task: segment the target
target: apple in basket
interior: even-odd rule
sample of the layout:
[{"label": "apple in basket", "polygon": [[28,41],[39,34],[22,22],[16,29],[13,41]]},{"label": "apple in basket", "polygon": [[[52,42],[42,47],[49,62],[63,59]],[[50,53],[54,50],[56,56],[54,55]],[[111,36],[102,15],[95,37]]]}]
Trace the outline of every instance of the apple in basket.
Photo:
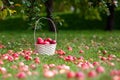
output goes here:
[{"label": "apple in basket", "polygon": [[53,40],[49,43],[52,44],[56,44],[56,40]]},{"label": "apple in basket", "polygon": [[38,37],[37,40],[37,44],[56,44],[56,40],[51,40],[53,39],[49,38],[44,39],[40,37]]},{"label": "apple in basket", "polygon": [[40,37],[38,37],[37,40],[37,44],[43,44],[44,40]]}]

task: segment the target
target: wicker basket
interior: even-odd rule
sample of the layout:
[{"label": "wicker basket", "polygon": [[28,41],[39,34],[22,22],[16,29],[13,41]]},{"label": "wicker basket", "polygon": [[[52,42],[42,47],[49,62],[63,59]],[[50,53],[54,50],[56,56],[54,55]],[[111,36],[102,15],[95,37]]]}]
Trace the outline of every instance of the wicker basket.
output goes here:
[{"label": "wicker basket", "polygon": [[36,44],[36,36],[35,35],[36,27],[38,23],[41,19],[45,19],[51,21],[52,25],[53,24],[55,31],[55,39],[57,42],[57,36],[56,27],[54,23],[51,19],[43,17],[39,19],[36,21],[34,32],[34,36],[35,46],[36,51],[40,54],[45,55],[54,55],[55,53],[55,51],[57,43],[53,44]]},{"label": "wicker basket", "polygon": [[44,55],[44,54],[47,55],[54,55],[56,47],[56,44],[44,44],[46,45],[37,44],[36,46],[37,52]]}]

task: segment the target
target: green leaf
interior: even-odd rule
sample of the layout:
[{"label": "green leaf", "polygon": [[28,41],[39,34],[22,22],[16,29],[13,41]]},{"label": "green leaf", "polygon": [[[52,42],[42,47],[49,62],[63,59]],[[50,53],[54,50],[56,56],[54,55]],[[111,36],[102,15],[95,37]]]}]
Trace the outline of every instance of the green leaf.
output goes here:
[{"label": "green leaf", "polygon": [[7,9],[2,10],[4,11],[0,11],[0,19],[3,19],[1,20],[5,19],[8,13],[7,14]]},{"label": "green leaf", "polygon": [[0,0],[0,9],[4,8],[3,7],[3,2]]}]

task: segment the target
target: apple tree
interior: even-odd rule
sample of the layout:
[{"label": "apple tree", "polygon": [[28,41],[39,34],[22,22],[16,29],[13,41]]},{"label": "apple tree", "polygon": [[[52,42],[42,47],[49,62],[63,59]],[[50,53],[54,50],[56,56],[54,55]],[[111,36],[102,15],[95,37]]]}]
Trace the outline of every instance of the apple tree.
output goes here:
[{"label": "apple tree", "polygon": [[[11,7],[12,8],[14,9],[11,11],[11,13],[17,12],[17,14],[27,15],[26,16],[27,21],[28,19],[28,24],[29,22],[31,26],[34,26],[35,21],[39,18],[41,17],[40,14],[41,13],[43,12],[40,10],[45,7],[42,7],[44,4],[45,6],[46,11],[47,15],[46,17],[52,19],[53,21],[52,17],[53,5],[53,0],[0,0],[0,18],[3,19],[8,15],[7,11],[9,8],[9,12]],[[52,23],[48,21],[50,31],[54,31],[54,28],[52,24],[50,24]]]},{"label": "apple tree", "polygon": [[[42,17],[40,15],[40,13],[42,13],[41,9],[43,8],[46,9],[46,15],[47,13],[46,17],[52,20],[53,20],[52,16],[53,6],[53,0],[22,0],[22,4],[24,7],[23,6],[24,11],[23,9],[25,15],[26,14],[27,15],[30,22],[30,24],[31,22],[33,27],[35,22],[38,18]],[[49,30],[54,32],[55,31],[54,27],[50,21],[48,21],[49,26]],[[46,8],[43,7],[44,5],[45,7]]]},{"label": "apple tree", "polygon": [[120,0],[72,0],[74,1],[68,0],[64,0],[67,1],[68,4],[70,4],[72,5],[68,7],[72,7],[72,12],[75,13],[80,14],[80,16],[85,18],[86,19],[97,19],[101,20],[101,14],[105,13],[103,14],[107,15],[107,21],[106,30],[112,30],[114,26],[114,22],[115,12],[116,8],[119,8]]},{"label": "apple tree", "polygon": [[13,3],[8,0],[0,0],[0,20],[4,20],[8,15],[11,15],[17,11],[15,10],[14,10],[12,5]]}]

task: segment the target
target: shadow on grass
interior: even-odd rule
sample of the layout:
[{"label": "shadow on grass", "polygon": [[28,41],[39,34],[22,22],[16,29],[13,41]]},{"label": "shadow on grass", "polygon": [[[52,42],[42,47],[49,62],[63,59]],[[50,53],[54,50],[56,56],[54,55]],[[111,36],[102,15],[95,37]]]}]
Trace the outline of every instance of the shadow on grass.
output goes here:
[{"label": "shadow on grass", "polygon": [[[81,14],[63,14],[65,13],[58,15],[59,16],[65,21],[62,26],[57,25],[58,29],[61,30],[104,30],[106,25],[106,24],[107,20],[106,22],[107,17],[106,15],[102,15],[102,20],[87,20],[78,16]],[[16,30],[14,31],[18,30],[16,31],[20,30],[18,31],[24,30],[26,30],[31,27],[27,24],[27,21],[26,21],[19,17],[20,18],[10,18],[5,20],[1,20],[0,23],[0,31],[12,31]],[[120,15],[120,11],[116,11],[115,14],[115,24],[114,29],[116,30],[120,30],[119,23],[120,17],[119,13]],[[42,29],[48,30],[48,27],[44,27],[44,25]]]},{"label": "shadow on grass", "polygon": [[66,29],[75,30],[92,30],[95,29],[93,30],[98,29],[104,29],[105,25],[105,21],[103,20],[99,21],[101,20],[87,20],[83,18],[79,17],[79,14],[74,14],[76,15],[70,14],[66,14],[61,16],[60,14],[61,18],[63,18],[65,21],[66,22],[62,25],[65,27],[59,27],[60,29],[64,29],[68,30]]},{"label": "shadow on grass", "polygon": [[11,17],[10,19],[2,20],[0,20],[0,31],[11,31],[18,30],[16,31],[23,30],[29,29],[28,28],[29,26],[26,21],[25,21],[21,18],[14,18],[12,19]]},{"label": "shadow on grass", "polygon": [[[107,15],[103,14],[105,15],[100,15],[102,16],[102,20],[87,20],[78,16],[81,14],[62,14],[64,15],[59,15],[61,18],[65,20],[65,24],[64,22],[63,26],[59,26],[59,29],[66,30],[104,30],[106,26],[107,22]],[[120,11],[116,11],[115,14],[115,22],[114,29],[116,30],[120,30],[119,23],[120,17],[119,13],[120,15]]]}]

